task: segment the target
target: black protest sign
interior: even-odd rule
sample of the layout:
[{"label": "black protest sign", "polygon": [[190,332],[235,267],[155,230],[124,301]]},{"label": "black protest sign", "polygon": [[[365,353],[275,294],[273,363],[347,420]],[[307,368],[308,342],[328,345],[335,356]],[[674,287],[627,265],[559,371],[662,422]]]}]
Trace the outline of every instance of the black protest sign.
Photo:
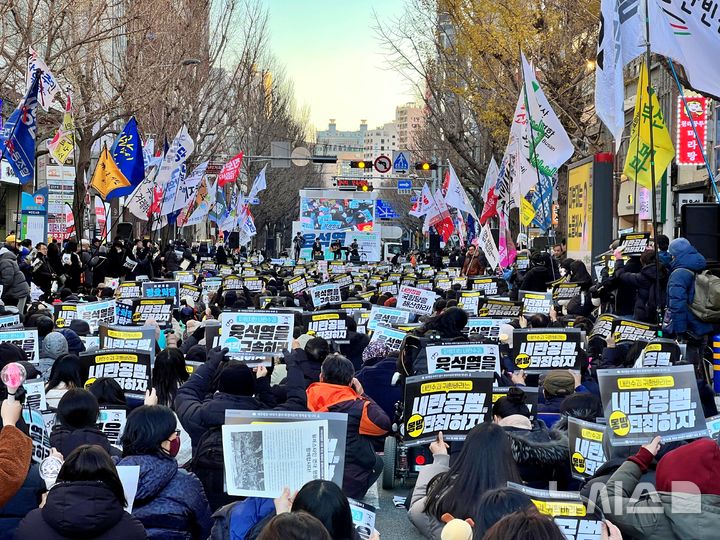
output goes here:
[{"label": "black protest sign", "polygon": [[621,319],[617,319],[613,328],[613,336],[617,344],[640,342],[649,342],[654,340],[658,336],[659,326],[630,320]]},{"label": "black protest sign", "polygon": [[589,511],[585,502],[577,492],[556,491],[540,490],[509,482],[507,486],[525,494],[530,498],[540,514],[552,518],[566,540],[601,540],[606,526],[600,514]]},{"label": "black protest sign", "polygon": [[155,328],[150,326],[144,327],[110,326],[108,325],[101,325],[99,329],[99,350],[114,349],[136,350],[147,352],[151,355],[151,364],[154,359],[155,347]]},{"label": "black protest sign", "polygon": [[649,231],[644,233],[630,233],[621,235],[620,247],[624,256],[638,256],[643,254],[648,245],[650,235]]},{"label": "black protest sign", "polygon": [[[167,327],[171,326],[175,299],[169,298],[152,299],[146,298],[136,299],[132,301],[132,324],[136,326],[145,326],[148,320],[153,319],[162,327]],[[118,324],[125,324],[120,321],[118,316]]]},{"label": "black protest sign", "polygon": [[694,367],[689,364],[669,367],[598,370],[598,380],[604,409],[612,444],[619,446],[642,445],[652,440],[654,436],[660,435],[665,442],[706,437],[708,433],[695,377]]},{"label": "black protest sign", "polygon": [[108,377],[116,380],[127,396],[144,399],[146,391],[149,387],[151,364],[150,353],[141,351],[131,351],[120,349],[110,349],[88,353],[82,353],[81,358],[89,367],[87,384],[92,384],[97,378]]},{"label": "black protest sign", "polygon": [[69,304],[62,304],[54,304],[54,310],[55,326],[60,329],[69,327],[71,321],[77,318],[77,303]]},{"label": "black protest sign", "polygon": [[398,295],[398,283],[395,281],[380,281],[377,286],[379,294],[388,293],[394,296]]},{"label": "black protest sign", "polygon": [[212,321],[212,320],[205,323],[205,337],[206,347],[208,351],[216,347],[220,346],[220,342],[221,326],[219,321]]},{"label": "black protest sign", "polygon": [[489,341],[497,343],[499,341],[500,331],[500,325],[509,323],[510,319],[479,317],[469,317],[468,322],[462,332],[472,338],[480,339],[482,341]]},{"label": "black protest sign", "polygon": [[481,371],[490,371],[500,374],[500,357],[498,344],[484,344],[476,342],[441,342],[426,346],[426,353],[428,369],[428,373],[445,372]]},{"label": "black protest sign", "polygon": [[353,283],[353,279],[351,275],[347,274],[338,274],[332,278],[332,282],[338,285],[341,289],[350,287]]},{"label": "black protest sign", "polygon": [[551,308],[553,303],[552,292],[544,293],[525,291],[519,291],[519,298],[523,305],[523,314],[527,315],[538,314],[549,314]]},{"label": "black protest sign", "polygon": [[519,317],[523,311],[523,306],[522,302],[506,301],[508,300],[490,299],[485,298],[480,300],[478,315],[482,317],[513,318]]},{"label": "black protest sign", "polygon": [[180,299],[188,297],[194,302],[198,302],[201,297],[201,291],[200,287],[190,284],[184,283],[180,283]]},{"label": "black protest sign", "polygon": [[605,340],[612,335],[615,324],[618,317],[611,314],[602,314],[597,319],[589,336],[588,339],[597,338],[595,337]]},{"label": "black protest sign", "polygon": [[181,284],[194,284],[196,280],[196,274],[191,271],[176,271],[173,274],[173,279]]},{"label": "black protest sign", "polygon": [[541,328],[537,329],[514,329],[513,334],[513,355],[515,367],[536,373],[557,369],[580,369],[581,333],[580,329],[560,328]]},{"label": "black protest sign", "polygon": [[289,291],[294,295],[300,293],[309,287],[305,275],[299,275],[291,278],[287,280],[286,284]]},{"label": "black protest sign", "polygon": [[[525,405],[527,406],[530,416],[530,420],[534,420],[538,413],[538,388],[530,387],[523,387],[522,390],[524,391],[526,398]],[[493,404],[501,398],[507,396],[511,387],[497,387],[493,386],[492,402]]]},{"label": "black protest sign", "polygon": [[347,313],[341,310],[327,310],[311,313],[303,313],[303,322],[305,333],[310,333],[315,336],[322,337],[328,341],[333,340],[339,344],[349,343],[347,323]]},{"label": "black protest sign", "polygon": [[356,313],[364,311],[369,311],[373,305],[367,301],[355,301],[349,300],[343,302],[332,304],[328,306],[328,309],[335,310],[343,310],[350,316],[354,316]]},{"label": "black protest sign", "polygon": [[151,281],[142,283],[143,298],[161,299],[159,298],[169,298],[173,300],[175,308],[179,306],[179,283],[176,281]]},{"label": "black protest sign", "polygon": [[603,447],[603,441],[606,426],[582,420],[568,416],[568,435],[571,475],[578,480],[586,480],[594,475],[599,468],[607,461]]},{"label": "black protest sign", "polygon": [[477,316],[481,299],[483,298],[483,293],[480,291],[461,291],[458,301],[458,306],[466,312],[470,316]]},{"label": "black protest sign", "polygon": [[437,277],[435,280],[435,288],[440,290],[447,291],[451,289],[453,283],[451,278]]},{"label": "black protest sign", "polygon": [[464,372],[433,374],[409,377],[405,381],[403,440],[407,446],[425,445],[436,440],[438,433],[442,432],[445,441],[459,441],[464,440],[468,432],[477,425],[489,420],[491,415],[493,374],[489,372]]},{"label": "black protest sign", "polygon": [[554,286],[552,296],[553,300],[557,301],[564,300],[570,300],[581,294],[582,289],[580,284],[572,283],[560,283]]},{"label": "black protest sign", "polygon": [[224,291],[234,290],[235,291],[239,291],[243,290],[243,278],[237,275],[228,275],[223,277],[222,282],[222,286]]},{"label": "black protest sign", "polygon": [[430,279],[418,279],[415,283],[415,287],[419,289],[430,290],[432,290],[433,286],[433,281]]},{"label": "black protest sign", "polygon": [[517,254],[516,262],[516,266],[518,270],[528,270],[530,261],[528,253]]},{"label": "black protest sign", "polygon": [[500,294],[500,278],[492,276],[494,277],[473,277],[469,278],[469,289],[476,291],[482,291],[485,296],[495,296]]},{"label": "black protest sign", "polygon": [[243,285],[251,292],[258,292],[262,291],[265,285],[264,278],[257,276],[250,277],[243,277]]},{"label": "black protest sign", "polygon": [[646,346],[641,354],[642,367],[650,368],[655,367],[665,367],[674,365],[681,360],[681,351],[679,346],[674,340],[657,338]]}]

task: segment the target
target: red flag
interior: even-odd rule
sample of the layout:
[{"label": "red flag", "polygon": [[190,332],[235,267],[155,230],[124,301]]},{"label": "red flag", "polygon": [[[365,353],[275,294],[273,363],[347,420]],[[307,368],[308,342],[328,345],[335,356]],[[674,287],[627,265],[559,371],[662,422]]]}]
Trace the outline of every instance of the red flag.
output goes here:
[{"label": "red flag", "polygon": [[434,225],[437,234],[441,236],[444,242],[447,243],[451,236],[454,230],[454,225],[451,216],[447,215]]},{"label": "red flag", "polygon": [[229,183],[235,182],[240,172],[243,158],[243,153],[242,151],[224,165],[218,176],[218,186],[222,187]]},{"label": "red flag", "polygon": [[484,225],[486,221],[497,214],[497,207],[498,197],[495,191],[494,187],[489,190],[486,198],[480,218],[480,224]]}]

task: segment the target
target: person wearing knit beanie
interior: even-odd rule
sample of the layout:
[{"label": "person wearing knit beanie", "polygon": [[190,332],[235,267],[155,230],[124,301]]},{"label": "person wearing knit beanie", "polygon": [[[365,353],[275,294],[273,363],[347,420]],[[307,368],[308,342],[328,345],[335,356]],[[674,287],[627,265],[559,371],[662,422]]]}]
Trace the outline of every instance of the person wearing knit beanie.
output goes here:
[{"label": "person wearing knit beanie", "polygon": [[256,388],[256,378],[252,370],[246,364],[232,362],[222,368],[218,381],[218,391],[229,394],[240,396],[254,396]]},{"label": "person wearing knit beanie", "polygon": [[68,354],[69,350],[67,341],[64,335],[56,330],[46,335],[42,342],[40,349],[40,357],[55,360],[59,357],[65,354]]},{"label": "person wearing knit beanie", "polygon": [[656,458],[660,450],[660,437],[656,436],[651,442],[641,447],[635,455],[628,458],[608,480],[602,503],[605,514],[621,531],[623,535],[634,538],[651,538],[655,540],[672,540],[678,538],[709,540],[717,538],[720,524],[720,449],[715,441],[707,438],[699,439],[669,452],[660,459],[656,469],[656,491],[648,493],[646,488],[639,484],[641,476]]}]

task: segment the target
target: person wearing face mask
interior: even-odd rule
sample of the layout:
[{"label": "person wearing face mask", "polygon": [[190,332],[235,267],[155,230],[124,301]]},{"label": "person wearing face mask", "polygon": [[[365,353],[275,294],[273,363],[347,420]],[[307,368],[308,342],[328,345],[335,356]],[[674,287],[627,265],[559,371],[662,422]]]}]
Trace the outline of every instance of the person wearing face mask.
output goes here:
[{"label": "person wearing face mask", "polygon": [[150,539],[169,538],[187,540],[199,540],[208,538],[212,524],[211,513],[202,483],[195,475],[179,468],[175,458],[182,443],[178,435],[176,417],[170,408],[160,405],[144,405],[134,410],[128,417],[122,438],[123,458],[116,464],[140,466],[139,482],[132,513],[145,527]]}]

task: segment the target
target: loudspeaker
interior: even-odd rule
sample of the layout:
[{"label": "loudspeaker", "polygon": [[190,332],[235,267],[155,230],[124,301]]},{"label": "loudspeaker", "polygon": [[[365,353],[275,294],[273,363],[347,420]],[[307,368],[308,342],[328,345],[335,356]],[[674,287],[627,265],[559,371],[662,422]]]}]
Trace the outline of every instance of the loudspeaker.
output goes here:
[{"label": "loudspeaker", "polygon": [[689,203],[681,206],[681,235],[687,239],[709,262],[720,262],[720,205],[716,203]]},{"label": "loudspeaker", "polygon": [[439,253],[441,250],[440,245],[441,237],[436,234],[431,232],[429,235],[429,251],[432,253]]},{"label": "loudspeaker", "polygon": [[133,224],[128,222],[119,222],[117,225],[115,235],[115,239],[131,241],[133,236]]}]

